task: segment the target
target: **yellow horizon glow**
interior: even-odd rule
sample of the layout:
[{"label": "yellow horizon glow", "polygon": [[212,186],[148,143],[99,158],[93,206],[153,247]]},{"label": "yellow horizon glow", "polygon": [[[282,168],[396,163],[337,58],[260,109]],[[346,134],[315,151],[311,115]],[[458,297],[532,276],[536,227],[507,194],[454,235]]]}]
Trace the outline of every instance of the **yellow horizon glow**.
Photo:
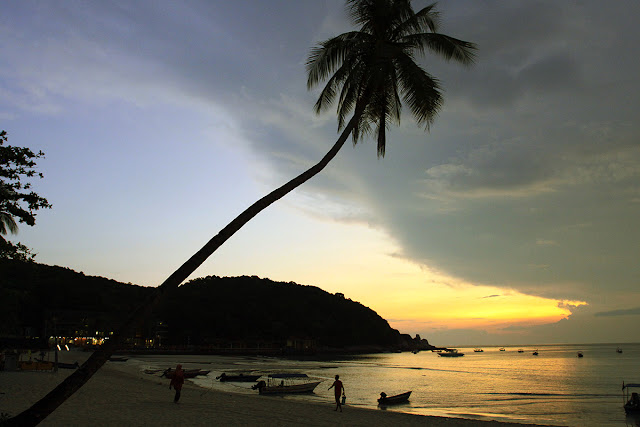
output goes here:
[{"label": "yellow horizon glow", "polygon": [[[313,220],[313,226],[306,226],[302,242],[294,243],[297,233],[288,236],[293,246],[304,249],[284,254],[261,248],[254,240],[251,247],[260,249],[259,256],[246,256],[246,245],[235,242],[226,249],[235,252],[235,245],[245,253],[244,259],[251,259],[251,274],[278,280],[317,286],[331,293],[342,292],[346,297],[359,302],[375,311],[395,328],[403,332],[457,329],[470,329],[499,332],[505,328],[553,323],[571,316],[572,308],[588,304],[583,301],[572,301],[528,295],[512,289],[482,284],[473,284],[447,274],[438,272],[399,256],[403,251],[384,232],[362,225]],[[247,274],[247,263],[240,264],[232,272],[230,263],[224,261],[224,251],[215,262],[226,266],[225,271],[218,269],[215,274]],[[300,221],[300,217],[291,218],[291,222]]]}]

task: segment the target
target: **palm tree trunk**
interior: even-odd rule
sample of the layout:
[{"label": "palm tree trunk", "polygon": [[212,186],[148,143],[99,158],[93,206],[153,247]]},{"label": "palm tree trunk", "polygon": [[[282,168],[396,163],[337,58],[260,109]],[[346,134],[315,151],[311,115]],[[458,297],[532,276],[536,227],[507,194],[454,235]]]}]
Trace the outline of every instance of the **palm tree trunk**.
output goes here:
[{"label": "palm tree trunk", "polygon": [[111,356],[135,325],[141,322],[150,315],[153,309],[170,291],[174,290],[229,238],[260,212],[323,170],[326,166],[337,154],[343,146],[354,127],[363,109],[358,109],[333,146],[329,151],[317,164],[262,198],[245,210],[225,227],[161,284],[156,292],[145,301],[123,324],[117,332],[94,352],[84,364],[49,393],[31,407],[14,417],[6,421],[6,426],[34,426],[43,420],[75,392],[83,386],[103,365]]}]

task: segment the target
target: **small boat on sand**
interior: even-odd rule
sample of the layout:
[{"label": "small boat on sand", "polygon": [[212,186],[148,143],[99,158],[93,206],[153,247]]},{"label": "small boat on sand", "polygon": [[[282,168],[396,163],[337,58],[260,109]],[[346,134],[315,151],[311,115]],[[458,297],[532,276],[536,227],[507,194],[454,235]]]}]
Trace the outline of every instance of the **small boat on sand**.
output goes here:
[{"label": "small boat on sand", "polygon": [[[194,378],[197,376],[203,376],[207,375],[210,371],[209,370],[193,369],[184,369],[183,372],[184,378]],[[175,373],[175,370],[171,368],[167,368],[161,376],[163,376],[169,379],[172,379]]]},{"label": "small boat on sand", "polygon": [[[70,363],[58,362],[56,366],[60,369],[75,369],[79,367],[79,363],[77,361],[74,363]],[[55,368],[55,362],[43,361],[45,360],[40,359],[36,359],[37,362],[42,363],[53,363],[53,367]]]},{"label": "small boat on sand", "polygon": [[378,401],[379,405],[384,405],[404,403],[407,402],[412,392],[411,390],[407,392],[392,396],[387,396],[386,393],[382,392]]},{"label": "small boat on sand", "polygon": [[218,381],[225,382],[254,382],[258,380],[262,375],[245,375],[241,373],[237,375],[228,375],[225,373],[223,373],[219,376],[215,378],[220,380]]},{"label": "small boat on sand", "polygon": [[475,350],[474,348],[474,352],[483,352],[484,350],[480,348],[476,348]]},{"label": "small boat on sand", "polygon": [[281,394],[304,393],[311,393],[322,381],[308,381],[309,377],[305,374],[286,374],[273,374],[269,375],[266,383],[263,379],[250,388],[254,390],[258,390],[260,394]]}]

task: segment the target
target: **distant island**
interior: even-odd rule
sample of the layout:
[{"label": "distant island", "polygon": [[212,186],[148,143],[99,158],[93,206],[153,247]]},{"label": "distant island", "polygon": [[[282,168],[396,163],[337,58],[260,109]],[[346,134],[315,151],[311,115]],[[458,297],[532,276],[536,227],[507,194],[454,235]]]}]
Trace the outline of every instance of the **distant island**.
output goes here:
[{"label": "distant island", "polygon": [[[128,337],[124,352],[236,354],[266,354],[277,355],[429,350],[435,348],[425,339],[402,334],[371,309],[338,293],[332,294],[314,286],[300,285],[293,282],[278,282],[255,276],[227,277],[210,276],[192,280],[182,285],[158,306],[151,318]],[[2,259],[0,266],[0,348],[25,347],[41,348],[53,344],[47,338],[58,335],[67,344],[90,348],[98,345],[119,327],[124,315],[139,305],[155,288],[122,283],[107,278],[84,275],[67,268],[30,262]]]}]

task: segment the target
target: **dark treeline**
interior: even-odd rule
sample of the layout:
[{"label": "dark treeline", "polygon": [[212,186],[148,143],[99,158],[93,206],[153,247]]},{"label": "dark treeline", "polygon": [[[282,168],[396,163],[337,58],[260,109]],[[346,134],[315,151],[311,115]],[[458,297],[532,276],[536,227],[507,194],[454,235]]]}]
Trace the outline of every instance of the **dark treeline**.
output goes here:
[{"label": "dark treeline", "polygon": [[[253,276],[231,277],[210,276],[189,281],[177,289],[158,308],[147,324],[138,326],[136,334],[139,339],[136,345],[143,345],[145,338],[155,338],[154,346],[221,346],[239,342],[249,346],[287,345],[291,338],[312,343],[314,349],[412,348],[429,346],[426,340],[413,340],[394,329],[374,311],[339,294],[330,294],[317,287],[274,281]],[[66,268],[13,260],[0,260],[0,340],[8,340],[26,336],[50,337],[55,331],[59,335],[108,333],[118,327],[124,314],[134,309],[154,288],[121,283],[110,279],[88,276]]]}]

